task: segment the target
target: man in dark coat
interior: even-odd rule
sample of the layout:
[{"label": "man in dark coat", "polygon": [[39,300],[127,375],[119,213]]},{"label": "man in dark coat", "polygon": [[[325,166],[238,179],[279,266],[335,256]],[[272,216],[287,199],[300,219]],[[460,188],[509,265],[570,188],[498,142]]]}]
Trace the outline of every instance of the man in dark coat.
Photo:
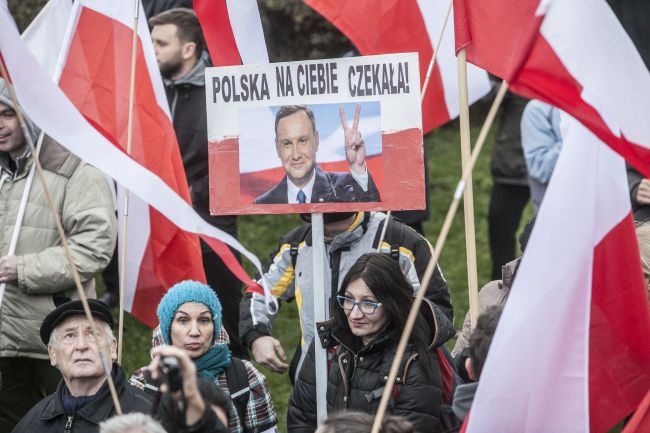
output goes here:
[{"label": "man in dark coat", "polygon": [[[152,397],[129,384],[120,365],[115,362],[117,355],[117,342],[112,332],[114,320],[110,309],[100,301],[89,299],[88,303],[94,322],[95,328],[84,314],[82,302],[78,300],[65,302],[46,316],[40,328],[41,341],[47,345],[51,364],[59,370],[63,378],[60,382],[55,393],[43,399],[30,410],[14,429],[14,433],[55,432],[98,433],[100,422],[114,416],[116,412],[105,375],[101,351],[103,355],[113,361],[111,375],[123,413],[137,412],[148,413],[152,412]],[[185,424],[189,426],[192,432],[213,432],[221,426],[214,413],[201,398],[196,382],[196,369],[187,355],[181,349],[165,346],[153,354],[177,357],[185,395]],[[170,398],[165,398],[158,414],[171,432],[179,417],[174,413]],[[158,356],[152,364],[158,366]]]},{"label": "man in dark coat", "polygon": [[256,204],[308,203],[329,202],[361,202],[380,201],[380,195],[366,165],[365,156],[365,145],[362,137],[358,130],[358,125],[360,114],[360,105],[356,109],[353,124],[349,128],[343,109],[341,109],[341,120],[345,137],[345,153],[351,171],[340,173],[323,171],[315,162],[319,144],[319,138],[314,115],[311,109],[306,106],[292,105],[280,107],[276,115],[275,124],[276,137],[275,141],[277,154],[286,173],[283,179],[271,189],[254,200]]}]

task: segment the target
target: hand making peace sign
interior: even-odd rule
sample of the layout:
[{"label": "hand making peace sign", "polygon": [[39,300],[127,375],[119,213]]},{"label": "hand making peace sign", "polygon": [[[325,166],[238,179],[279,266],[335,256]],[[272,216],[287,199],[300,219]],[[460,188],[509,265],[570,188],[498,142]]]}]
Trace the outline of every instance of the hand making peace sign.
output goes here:
[{"label": "hand making peace sign", "polygon": [[356,104],[354,117],[352,127],[349,127],[347,121],[344,107],[342,105],[339,109],[344,134],[345,144],[345,149],[346,157],[351,169],[354,173],[362,175],[366,173],[367,170],[365,161],[366,155],[366,150],[364,141],[362,136],[358,129],[361,108],[361,104]]}]

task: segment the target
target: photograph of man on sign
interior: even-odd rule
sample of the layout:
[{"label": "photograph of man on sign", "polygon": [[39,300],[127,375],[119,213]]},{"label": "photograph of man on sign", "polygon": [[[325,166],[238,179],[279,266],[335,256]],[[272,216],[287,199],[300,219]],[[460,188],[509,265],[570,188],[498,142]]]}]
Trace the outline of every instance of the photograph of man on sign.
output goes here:
[{"label": "photograph of man on sign", "polygon": [[305,105],[286,105],[279,108],[275,117],[275,142],[276,152],[284,171],[284,176],[276,185],[254,199],[254,204],[294,204],[340,202],[373,202],[380,201],[380,195],[366,163],[366,145],[359,129],[361,105],[356,104],[352,123],[348,122],[344,107],[338,107],[343,134],[343,147],[349,168],[348,172],[334,172],[321,169],[316,160],[320,140],[315,116],[311,108]]}]

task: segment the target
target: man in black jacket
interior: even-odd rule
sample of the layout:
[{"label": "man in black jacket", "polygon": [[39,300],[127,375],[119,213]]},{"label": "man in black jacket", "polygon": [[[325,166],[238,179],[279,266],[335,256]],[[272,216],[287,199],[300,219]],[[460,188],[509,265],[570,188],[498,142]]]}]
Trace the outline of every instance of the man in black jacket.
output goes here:
[{"label": "man in black jacket", "polygon": [[[199,23],[193,11],[187,8],[173,8],[151,18],[148,22],[152,28],[152,39],[159,68],[163,77],[172,118],[194,209],[208,222],[236,238],[237,234],[237,221],[235,216],[211,216],[209,210],[209,187],[207,121],[204,76],[205,67],[210,65],[204,50],[205,45]],[[232,355],[237,357],[247,359],[249,354],[239,341],[238,314],[242,291],[241,283],[226,267],[222,261],[202,240],[203,264],[208,284],[218,295],[223,307],[223,324],[229,335]]]},{"label": "man in black jacket", "polygon": [[[152,399],[148,394],[128,384],[123,370],[115,361],[117,357],[117,342],[112,332],[114,321],[111,311],[103,302],[90,299],[88,303],[95,324],[94,328],[85,315],[81,301],[71,301],[64,303],[48,314],[41,325],[40,334],[43,343],[47,345],[51,364],[58,369],[63,377],[55,392],[39,402],[25,416],[14,429],[13,433],[52,432],[73,432],[77,433],[98,432],[100,422],[117,415],[103,367],[102,352],[104,357],[113,361],[111,375],[120,405],[123,413],[137,412],[150,413],[152,409]],[[186,430],[197,433],[214,431],[220,424],[212,410],[206,406],[200,395],[196,382],[196,367],[182,350],[167,346],[157,348],[155,355],[171,356],[178,359],[185,396],[185,424],[191,426]],[[164,425],[174,426],[170,431],[176,431],[176,427],[170,420],[178,419],[168,403],[158,413]],[[157,371],[158,360],[157,356],[152,363]]]}]

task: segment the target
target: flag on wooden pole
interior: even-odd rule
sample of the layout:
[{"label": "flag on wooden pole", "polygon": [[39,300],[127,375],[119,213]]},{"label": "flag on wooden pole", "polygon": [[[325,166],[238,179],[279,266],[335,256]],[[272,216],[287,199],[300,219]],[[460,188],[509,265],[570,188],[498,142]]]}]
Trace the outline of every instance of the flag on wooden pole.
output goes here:
[{"label": "flag on wooden pole", "polygon": [[[368,55],[407,52],[415,52],[419,54],[420,79],[423,84],[450,4],[450,0],[384,0],[380,2],[371,0],[306,0],[304,1],[330,21],[349,38],[362,55]],[[422,102],[423,129],[425,133],[459,116],[458,80],[454,47],[454,31],[451,19],[445,28],[430,83]],[[473,65],[468,65],[469,103],[472,104],[489,92],[490,86],[487,73]]]}]

